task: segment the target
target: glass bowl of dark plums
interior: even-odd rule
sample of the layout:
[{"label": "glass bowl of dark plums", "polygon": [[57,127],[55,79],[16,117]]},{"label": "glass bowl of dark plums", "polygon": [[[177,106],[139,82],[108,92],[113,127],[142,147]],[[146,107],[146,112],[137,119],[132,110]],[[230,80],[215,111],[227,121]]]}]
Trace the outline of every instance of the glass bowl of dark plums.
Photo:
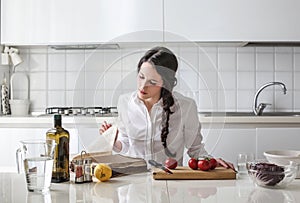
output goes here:
[{"label": "glass bowl of dark plums", "polygon": [[248,174],[254,183],[259,186],[269,188],[284,188],[288,186],[296,177],[298,169],[298,164],[292,161],[287,165],[279,165],[272,163],[270,163],[264,160],[257,160],[259,161],[248,162],[247,165]]}]

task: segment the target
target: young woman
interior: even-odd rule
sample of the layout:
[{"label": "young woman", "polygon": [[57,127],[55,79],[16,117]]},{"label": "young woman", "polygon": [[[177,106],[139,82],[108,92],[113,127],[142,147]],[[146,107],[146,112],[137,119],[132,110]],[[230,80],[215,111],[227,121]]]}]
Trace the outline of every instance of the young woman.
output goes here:
[{"label": "young woman", "polygon": [[[198,117],[197,108],[195,101],[172,90],[177,83],[175,75],[178,67],[178,62],[176,56],[168,49],[164,47],[154,47],[145,53],[145,55],[139,61],[137,69],[138,73],[137,78],[137,90],[132,93],[120,96],[118,104],[119,121],[117,134],[114,146],[115,151],[128,156],[142,158],[146,160],[153,159],[162,163],[169,157],[173,157],[178,161],[178,165],[182,165],[184,149],[186,147],[188,156],[197,158],[209,155],[206,151],[202,142],[201,127]],[[227,168],[234,168],[233,164],[225,162],[221,159],[217,159],[218,163]],[[100,129],[100,135],[112,125],[104,122]]]}]

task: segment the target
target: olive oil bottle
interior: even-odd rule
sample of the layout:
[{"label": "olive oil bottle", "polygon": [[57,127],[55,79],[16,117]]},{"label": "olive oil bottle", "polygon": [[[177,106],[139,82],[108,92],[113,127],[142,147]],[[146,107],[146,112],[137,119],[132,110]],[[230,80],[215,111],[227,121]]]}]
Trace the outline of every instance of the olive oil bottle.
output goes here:
[{"label": "olive oil bottle", "polygon": [[56,114],[55,116],[54,114],[54,128],[51,129],[47,131],[46,136],[47,139],[51,139],[55,140],[56,144],[52,174],[52,178],[51,182],[54,183],[64,182],[69,181],[70,177],[69,170],[69,138],[70,140],[69,132],[62,127],[62,117],[60,114]]}]

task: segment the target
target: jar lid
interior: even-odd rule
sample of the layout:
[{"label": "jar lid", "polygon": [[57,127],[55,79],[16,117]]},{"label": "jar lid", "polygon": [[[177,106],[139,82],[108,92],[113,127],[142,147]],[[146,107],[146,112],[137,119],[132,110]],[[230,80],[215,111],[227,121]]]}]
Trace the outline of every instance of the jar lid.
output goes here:
[{"label": "jar lid", "polygon": [[79,159],[80,160],[75,160],[75,165],[82,165],[83,164],[83,160]]},{"label": "jar lid", "polygon": [[85,158],[84,161],[85,164],[91,164],[92,163],[92,159],[90,158]]}]

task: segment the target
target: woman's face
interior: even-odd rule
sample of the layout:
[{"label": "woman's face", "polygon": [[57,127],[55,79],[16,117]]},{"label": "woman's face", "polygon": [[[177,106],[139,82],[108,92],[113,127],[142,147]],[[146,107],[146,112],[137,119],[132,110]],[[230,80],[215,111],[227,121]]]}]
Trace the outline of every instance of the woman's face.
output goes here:
[{"label": "woman's face", "polygon": [[163,83],[162,77],[161,77],[151,63],[147,62],[144,62],[141,66],[140,70],[137,77],[138,95],[139,98],[144,101],[147,100],[153,100],[158,101],[160,98],[161,90]]}]

